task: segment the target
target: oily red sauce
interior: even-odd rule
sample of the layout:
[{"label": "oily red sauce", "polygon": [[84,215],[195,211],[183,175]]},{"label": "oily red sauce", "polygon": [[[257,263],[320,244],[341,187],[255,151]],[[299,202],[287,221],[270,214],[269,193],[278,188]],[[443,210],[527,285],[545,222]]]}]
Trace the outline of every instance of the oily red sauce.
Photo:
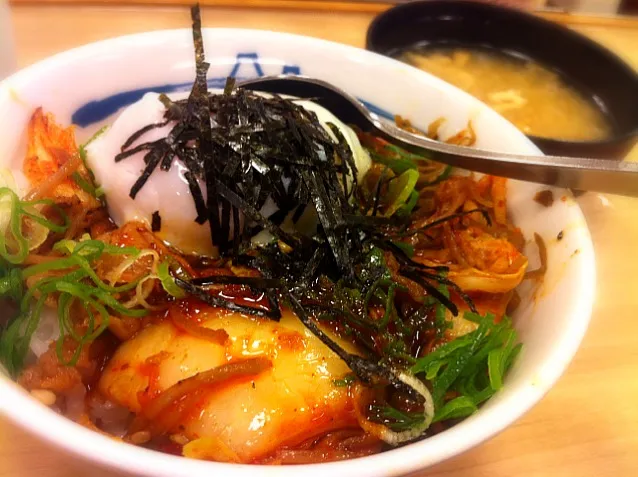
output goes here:
[{"label": "oily red sauce", "polygon": [[[210,288],[207,293],[214,297],[221,298],[239,305],[254,308],[257,310],[266,312],[271,310],[267,297],[264,293],[255,294],[250,288],[242,285],[221,285]],[[201,314],[203,310],[208,310],[212,307],[194,296],[190,296],[176,303],[184,317],[188,317],[198,322],[201,322]]]},{"label": "oily red sauce", "polygon": [[138,393],[137,397],[139,402],[142,407],[146,405],[160,394],[162,390],[159,385],[160,377],[160,367],[163,360],[171,355],[165,352],[160,352],[145,360],[137,369],[138,373],[148,379],[148,386],[143,390]]}]

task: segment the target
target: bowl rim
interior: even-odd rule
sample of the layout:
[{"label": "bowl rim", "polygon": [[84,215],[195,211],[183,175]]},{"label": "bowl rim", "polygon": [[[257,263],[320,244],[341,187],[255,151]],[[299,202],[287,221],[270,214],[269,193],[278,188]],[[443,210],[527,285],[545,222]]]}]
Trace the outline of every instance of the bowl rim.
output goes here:
[{"label": "bowl rim", "polygon": [[[256,473],[265,477],[295,477],[302,473],[308,477],[325,477],[327,471],[339,475],[360,475],[364,468],[367,476],[403,475],[443,461],[470,449],[501,432],[533,407],[551,388],[569,365],[587,329],[593,308],[596,271],[593,246],[589,230],[585,228],[579,248],[585,271],[579,278],[579,295],[582,299],[577,301],[571,313],[580,319],[573,319],[545,361],[556,363],[535,386],[529,386],[503,400],[498,406],[483,410],[479,416],[470,417],[464,421],[463,445],[459,445],[457,425],[449,430],[413,444],[365,457],[335,462],[286,466],[274,466],[221,463],[195,460],[154,451],[123,443],[82,426],[56,413],[34,399],[11,379],[0,373],[0,413],[14,423],[52,445],[87,461],[142,476],[199,477],[216,472],[237,477],[253,477]],[[21,70],[0,83],[0,89],[9,82],[19,83],[24,79],[42,74],[59,64],[71,63],[94,53],[95,49],[122,47],[139,41],[160,40],[189,33],[191,28],[159,30],[122,36],[91,43],[56,54]],[[330,48],[349,53],[372,55],[384,63],[400,63],[392,58],[351,46],[316,38],[265,30],[226,28],[204,28],[204,36],[208,32],[265,36],[283,40],[303,42],[319,48]],[[574,207],[573,216],[584,220],[580,207]],[[521,133],[532,149],[536,147]],[[424,453],[417,450],[419,446],[428,450]],[[428,74],[414,70],[414,74]]]},{"label": "bowl rim", "polygon": [[[504,5],[479,2],[468,0],[419,0],[398,4],[377,15],[369,25],[366,32],[366,49],[379,54],[385,55],[378,45],[377,31],[382,23],[386,21],[398,12],[414,10],[418,12],[420,8],[428,7],[432,8],[441,5],[452,8],[456,5],[482,11],[491,12],[506,13],[515,16],[517,20],[538,27],[549,28],[582,43],[591,49],[606,57],[608,61],[615,64],[628,78],[632,77],[638,89],[638,71],[632,67],[623,59],[608,48],[589,37],[581,33],[550,20],[523,10]],[[633,128],[628,130],[613,134],[607,138],[596,140],[584,140],[580,141],[555,139],[555,138],[532,135],[525,135],[534,141],[540,141],[557,145],[590,146],[607,146],[628,141],[633,138],[638,140],[638,118]]]}]

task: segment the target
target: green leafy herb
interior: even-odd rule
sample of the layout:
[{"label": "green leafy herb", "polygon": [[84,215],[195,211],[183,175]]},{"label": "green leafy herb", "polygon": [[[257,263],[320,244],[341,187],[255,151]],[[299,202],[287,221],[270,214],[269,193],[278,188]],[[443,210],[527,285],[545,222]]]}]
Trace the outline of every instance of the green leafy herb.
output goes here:
[{"label": "green leafy herb", "polygon": [[435,404],[441,403],[447,391],[451,388],[455,381],[460,375],[469,360],[479,347],[480,344],[486,335],[489,328],[486,322],[482,322],[477,330],[471,334],[468,346],[460,349],[454,354],[449,356],[447,363],[433,381],[432,394]]},{"label": "green leafy herb", "polygon": [[[472,413],[478,405],[490,397],[502,387],[504,377],[511,366],[516,355],[521,348],[521,344],[516,344],[517,334],[509,318],[505,317],[498,323],[494,323],[494,316],[488,313],[484,318],[474,313],[466,313],[465,318],[478,324],[477,329],[442,345],[432,352],[416,361],[412,368],[413,374],[425,373],[425,379],[431,382],[436,409],[435,421],[466,416]],[[457,396],[445,403],[445,398],[448,391]]]},{"label": "green leafy herb", "polygon": [[424,417],[423,412],[409,413],[400,411],[390,406],[371,406],[371,415],[372,419],[383,424],[394,431],[399,432],[415,428],[416,427],[423,423]]}]

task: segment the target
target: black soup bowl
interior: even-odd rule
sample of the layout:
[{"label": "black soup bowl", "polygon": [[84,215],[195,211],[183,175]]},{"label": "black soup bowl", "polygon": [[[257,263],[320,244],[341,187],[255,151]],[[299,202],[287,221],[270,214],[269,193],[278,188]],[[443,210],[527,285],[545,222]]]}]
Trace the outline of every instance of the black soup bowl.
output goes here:
[{"label": "black soup bowl", "polygon": [[567,141],[544,137],[528,136],[545,154],[572,156],[582,156],[621,160],[634,145],[638,137],[638,74],[614,54],[594,41],[563,26],[528,13],[495,5],[455,0],[431,0],[406,3],[390,9],[376,17],[368,29],[366,44],[367,49],[389,56],[396,57],[409,50],[447,47],[490,48],[511,55],[528,58],[559,74],[565,82],[593,100],[606,116],[612,127],[612,135],[604,140],[588,141]]}]

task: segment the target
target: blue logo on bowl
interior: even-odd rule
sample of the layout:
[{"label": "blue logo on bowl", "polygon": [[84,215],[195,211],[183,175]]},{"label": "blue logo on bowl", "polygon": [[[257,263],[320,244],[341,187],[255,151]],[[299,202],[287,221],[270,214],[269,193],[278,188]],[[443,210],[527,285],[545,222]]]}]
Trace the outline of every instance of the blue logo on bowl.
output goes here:
[{"label": "blue logo on bowl", "polygon": [[[167,93],[189,91],[192,86],[192,82],[187,83],[167,84],[131,90],[115,94],[102,99],[89,102],[77,109],[72,116],[72,123],[82,127],[86,127],[98,122],[103,121],[122,108],[139,100],[148,92]],[[264,72],[257,52],[237,53],[235,63],[227,75],[208,79],[208,88],[223,88],[228,76],[241,80],[264,76]],[[368,109],[382,117],[393,120],[393,115],[369,102],[359,98]],[[281,74],[301,75],[301,68],[296,65],[283,65]]]}]

